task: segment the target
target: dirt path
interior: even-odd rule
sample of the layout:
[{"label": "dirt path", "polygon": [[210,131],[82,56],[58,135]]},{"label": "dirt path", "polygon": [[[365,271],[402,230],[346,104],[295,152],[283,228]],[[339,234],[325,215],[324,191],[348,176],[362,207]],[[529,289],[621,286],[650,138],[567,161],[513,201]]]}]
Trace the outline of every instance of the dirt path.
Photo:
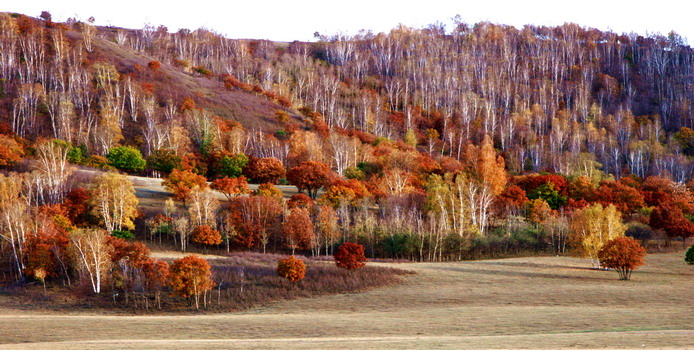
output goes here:
[{"label": "dirt path", "polygon": [[648,256],[648,265],[634,274],[632,282],[618,281],[615,272],[590,270],[588,261],[569,258],[525,258],[456,263],[429,263],[396,265],[416,272],[399,285],[358,294],[345,294],[282,302],[238,313],[214,314],[119,316],[80,312],[67,315],[43,314],[10,309],[0,310],[0,342],[11,343],[3,348],[125,348],[196,349],[260,347],[265,348],[524,348],[637,348],[694,347],[694,316],[691,299],[694,288],[694,270],[682,262],[681,253]]}]

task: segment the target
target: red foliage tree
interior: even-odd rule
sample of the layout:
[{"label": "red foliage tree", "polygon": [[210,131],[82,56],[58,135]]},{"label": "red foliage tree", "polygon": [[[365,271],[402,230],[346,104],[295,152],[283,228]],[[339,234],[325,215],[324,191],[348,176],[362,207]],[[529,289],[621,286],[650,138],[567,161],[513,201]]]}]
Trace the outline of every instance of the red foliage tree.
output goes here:
[{"label": "red foliage tree", "polygon": [[221,179],[217,179],[212,182],[210,186],[211,188],[220,192],[226,196],[229,201],[232,198],[240,195],[249,193],[250,191],[248,184],[244,176],[239,176],[241,177],[233,178],[225,177]]},{"label": "red foliage tree", "polygon": [[260,158],[250,157],[249,161],[243,171],[245,176],[251,179],[257,183],[269,183],[276,184],[280,178],[284,177],[286,173],[285,168],[279,160],[275,158]]},{"label": "red foliage tree", "polygon": [[516,185],[509,185],[497,198],[497,206],[502,212],[506,212],[512,210],[517,210],[523,207],[528,201],[528,199],[525,191]]},{"label": "red foliage tree", "polygon": [[556,174],[546,174],[544,175],[533,174],[529,175],[519,176],[515,178],[515,183],[529,194],[539,187],[547,183],[553,183],[554,189],[558,191],[560,195],[564,196],[568,196],[568,184],[563,176]]},{"label": "red foliage tree", "polygon": [[86,224],[88,211],[89,209],[88,205],[90,197],[90,192],[82,187],[77,187],[68,192],[67,194],[62,204],[61,204],[68,219],[74,224],[78,226]]},{"label": "red foliage tree", "polygon": [[38,269],[45,272],[45,277],[56,277],[68,266],[62,266],[65,261],[66,252],[69,240],[65,232],[61,230],[42,230],[28,237],[25,244],[26,254],[26,267],[25,274],[32,277]]},{"label": "red foliage tree", "polygon": [[290,212],[283,224],[282,233],[287,247],[291,249],[293,255],[296,249],[308,249],[312,248],[315,241],[315,236],[314,227],[308,210],[303,208],[293,208]]},{"label": "red foliage tree", "polygon": [[655,229],[660,229],[664,231],[668,238],[682,237],[684,246],[686,239],[694,234],[694,224],[685,217],[682,211],[679,207],[665,203],[663,203],[654,209],[651,214],[649,224]]},{"label": "red foliage tree", "polygon": [[207,225],[198,225],[193,231],[191,236],[191,240],[195,243],[206,245],[218,245],[222,243],[222,236],[218,231]]},{"label": "red foliage tree", "polygon": [[644,258],[646,255],[646,249],[641,246],[638,241],[630,237],[622,236],[609,241],[601,248],[598,254],[600,261],[603,266],[617,270],[621,280],[629,280],[633,271],[640,266],[644,264]]},{"label": "red foliage tree", "polygon": [[306,266],[303,260],[297,258],[293,256],[283,259],[279,260],[276,272],[279,277],[285,278],[293,282],[296,282],[304,278],[306,271]]},{"label": "red foliage tree", "polygon": [[269,239],[270,234],[275,231],[275,228],[279,221],[282,210],[282,205],[280,201],[272,197],[260,196],[236,197],[230,204],[230,219],[236,231],[234,238],[235,245],[246,248],[252,248],[258,246],[262,246],[264,251]]},{"label": "red foliage tree", "polygon": [[149,258],[143,263],[141,267],[144,280],[144,286],[145,292],[154,294],[156,305],[161,309],[160,294],[167,281],[169,274],[169,264],[163,261],[157,259]]},{"label": "red foliage tree", "polygon": [[634,188],[615,181],[604,181],[598,189],[594,193],[594,200],[606,206],[612,203],[621,212],[625,214],[634,213],[644,205],[644,199],[641,193]]},{"label": "red foliage tree", "polygon": [[212,289],[215,285],[212,279],[211,268],[207,260],[194,255],[190,255],[174,261],[169,270],[169,277],[167,283],[174,295],[180,296],[187,299],[195,305],[196,309],[199,309],[199,296]]},{"label": "red foliage tree", "polygon": [[301,191],[307,191],[307,192],[311,198],[315,199],[320,188],[325,187],[329,184],[331,176],[330,168],[324,163],[312,161],[306,161],[290,169],[287,173],[287,179],[289,183],[296,186]]},{"label": "red foliage tree", "polygon": [[314,208],[314,201],[309,197],[303,193],[299,193],[291,196],[289,200],[287,201],[287,205],[288,209],[299,208],[304,208],[312,212]]},{"label": "red foliage tree", "polygon": [[350,270],[357,269],[365,266],[366,258],[364,253],[364,249],[363,245],[355,243],[349,242],[344,242],[338,249],[336,253],[335,251],[334,257],[337,267],[344,268]]}]

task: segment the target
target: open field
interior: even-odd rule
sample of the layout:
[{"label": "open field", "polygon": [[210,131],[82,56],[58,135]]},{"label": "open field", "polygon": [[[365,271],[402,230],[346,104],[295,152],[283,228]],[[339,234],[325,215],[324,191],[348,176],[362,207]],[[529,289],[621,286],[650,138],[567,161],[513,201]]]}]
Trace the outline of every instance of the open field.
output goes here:
[{"label": "open field", "polygon": [[645,267],[635,273],[632,281],[618,281],[616,272],[590,270],[587,260],[558,257],[523,258],[453,263],[396,264],[397,268],[414,270],[418,274],[405,276],[402,284],[357,294],[345,294],[285,301],[237,313],[188,315],[124,316],[84,313],[59,314],[29,312],[7,308],[0,310],[0,333],[4,348],[124,348],[199,349],[260,347],[265,348],[605,348],[694,348],[694,311],[692,300],[694,285],[694,267],[683,264],[681,252],[649,256]]}]

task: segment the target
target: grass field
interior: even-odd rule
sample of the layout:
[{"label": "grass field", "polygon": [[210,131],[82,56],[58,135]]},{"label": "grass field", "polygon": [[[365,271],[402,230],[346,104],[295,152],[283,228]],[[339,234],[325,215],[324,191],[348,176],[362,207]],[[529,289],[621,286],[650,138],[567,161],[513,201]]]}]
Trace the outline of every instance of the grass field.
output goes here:
[{"label": "grass field", "polygon": [[237,313],[187,315],[125,316],[85,313],[55,314],[23,311],[10,308],[0,309],[0,348],[101,348],[114,349],[128,348],[197,349],[262,347],[267,348],[597,348],[694,348],[694,267],[685,265],[681,253],[648,255],[647,265],[634,274],[632,281],[618,281],[616,272],[591,270],[586,260],[561,257],[520,258],[454,263],[391,264],[399,268],[413,270],[416,274],[403,277],[403,283],[358,294],[343,294],[285,301]]}]

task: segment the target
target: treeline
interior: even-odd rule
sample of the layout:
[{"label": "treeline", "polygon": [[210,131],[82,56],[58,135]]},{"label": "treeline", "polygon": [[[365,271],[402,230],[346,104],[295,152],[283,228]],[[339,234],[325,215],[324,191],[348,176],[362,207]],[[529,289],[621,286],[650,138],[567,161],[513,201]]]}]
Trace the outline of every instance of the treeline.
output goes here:
[{"label": "treeline", "polygon": [[[90,22],[53,23],[45,13],[41,21],[20,15],[3,15],[0,19],[0,81],[4,123],[0,125],[0,165],[4,170],[0,199],[3,270],[8,281],[37,277],[27,265],[35,259],[52,263],[67,282],[68,277],[95,278],[79,258],[79,236],[98,228],[103,241],[112,236],[171,242],[183,251],[194,249],[271,251],[323,255],[345,240],[364,244],[367,256],[431,261],[452,260],[533,252],[563,254],[569,247],[596,261],[599,248],[610,239],[627,233],[645,242],[654,237],[685,239],[694,233],[691,153],[694,140],[688,103],[691,50],[673,34],[669,38],[622,36],[567,25],[555,28],[513,28],[482,23],[470,28],[461,22],[451,34],[434,27],[421,30],[400,27],[387,34],[327,38],[315,44],[294,43],[284,50],[269,42],[228,40],[204,30],[169,33],[163,28],[133,31],[93,27]],[[223,89],[244,91],[271,100],[277,107],[267,118],[280,128],[271,133],[245,127],[202,108],[205,99],[198,94],[170,95],[163,88],[176,70]],[[115,171],[166,177],[164,184],[174,195],[159,209],[141,213],[130,181]],[[103,47],[116,44],[151,56],[147,64],[124,67]],[[70,175],[76,164],[110,171],[91,181]],[[303,193],[286,200],[277,184],[295,184]],[[32,252],[30,244],[48,248]],[[260,185],[253,192],[247,182]],[[110,267],[123,266],[112,259]]]}]

